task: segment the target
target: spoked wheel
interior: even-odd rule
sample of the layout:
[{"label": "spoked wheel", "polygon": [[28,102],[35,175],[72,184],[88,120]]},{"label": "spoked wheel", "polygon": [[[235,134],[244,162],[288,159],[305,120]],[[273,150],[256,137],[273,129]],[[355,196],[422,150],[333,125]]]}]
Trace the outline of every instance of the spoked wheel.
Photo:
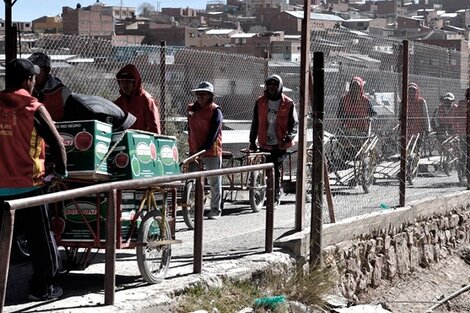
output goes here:
[{"label": "spoked wheel", "polygon": [[410,185],[413,185],[415,180],[418,175],[419,163],[419,154],[412,153],[408,158],[407,167],[407,180]]},{"label": "spoked wheel", "polygon": [[255,171],[250,173],[249,188],[249,199],[251,208],[253,212],[259,212],[263,205],[266,194],[266,177],[264,171]]},{"label": "spoked wheel", "polygon": [[195,186],[194,181],[188,181],[185,185],[183,193],[184,204],[182,208],[182,212],[184,221],[188,228],[192,230],[194,229],[194,224],[195,202]]},{"label": "spoked wheel", "polygon": [[22,260],[26,260],[30,258],[30,253],[28,245],[28,242],[25,235],[23,234],[15,234],[14,238],[13,239],[13,247],[12,252],[15,257],[17,257]]},{"label": "spoked wheel", "polygon": [[450,176],[454,166],[453,165],[453,159],[454,157],[452,153],[448,151],[444,151],[444,155],[441,157],[442,163],[442,169],[444,173],[448,176]]},{"label": "spoked wheel", "polygon": [[163,222],[161,212],[157,210],[150,210],[144,217],[139,230],[138,239],[139,244],[136,248],[137,260],[139,270],[144,280],[151,284],[160,283],[165,277],[170,264],[171,256],[171,244],[165,243],[171,240],[171,233],[168,221]]}]

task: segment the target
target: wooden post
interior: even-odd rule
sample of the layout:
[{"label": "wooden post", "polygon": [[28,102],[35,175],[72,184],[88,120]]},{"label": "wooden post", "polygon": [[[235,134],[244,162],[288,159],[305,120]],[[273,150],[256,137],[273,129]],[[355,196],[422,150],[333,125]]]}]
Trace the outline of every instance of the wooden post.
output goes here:
[{"label": "wooden post", "polygon": [[305,179],[306,157],[306,133],[307,117],[306,110],[307,104],[310,99],[309,94],[309,90],[310,62],[309,58],[310,54],[311,12],[311,0],[304,0],[304,16],[302,22],[301,53],[300,72],[301,70],[300,81],[299,108],[298,114],[299,118],[298,147],[298,157],[296,177],[296,203],[295,226],[295,231],[302,231],[304,227],[305,213]]}]

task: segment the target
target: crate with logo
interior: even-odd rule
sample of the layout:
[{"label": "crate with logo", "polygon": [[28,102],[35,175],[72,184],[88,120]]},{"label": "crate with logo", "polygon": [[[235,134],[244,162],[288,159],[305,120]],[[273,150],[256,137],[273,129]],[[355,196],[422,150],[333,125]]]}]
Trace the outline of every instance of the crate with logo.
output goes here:
[{"label": "crate with logo", "polygon": [[77,175],[88,176],[92,177],[97,174],[102,175],[109,175],[106,158],[110,146],[112,134],[112,125],[94,120],[87,120],[81,121],[59,122],[55,123],[57,130],[63,139],[67,154],[67,168],[71,176]]},{"label": "crate with logo", "polygon": [[109,156],[108,161],[108,166],[113,180],[135,179],[156,177],[163,174],[163,168],[158,159],[156,142],[153,133],[134,130],[127,130],[123,132],[114,133],[112,139],[112,151]]},{"label": "crate with logo", "polygon": [[[102,193],[78,198],[64,202],[60,210],[52,219],[52,225],[61,242],[95,242],[97,241],[104,242],[106,237],[106,224],[107,198],[106,194]],[[136,191],[123,191],[121,200],[120,223],[121,227],[120,230],[123,243],[129,239],[135,241],[137,237],[137,232],[140,226],[141,216],[136,217],[141,196],[136,196]]]},{"label": "crate with logo", "polygon": [[162,175],[167,175],[176,174],[180,172],[179,165],[179,155],[177,145],[176,137],[170,136],[159,135],[155,135],[155,138],[157,150],[157,158],[161,168]]}]

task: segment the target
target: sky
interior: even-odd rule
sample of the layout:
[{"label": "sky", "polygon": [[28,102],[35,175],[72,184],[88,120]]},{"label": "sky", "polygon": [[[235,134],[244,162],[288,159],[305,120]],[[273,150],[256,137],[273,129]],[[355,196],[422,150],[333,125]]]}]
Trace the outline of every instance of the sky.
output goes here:
[{"label": "sky", "polygon": [[[13,21],[27,22],[43,16],[54,16],[62,14],[62,6],[68,6],[75,9],[77,3],[80,3],[84,7],[91,5],[97,1],[95,0],[17,0],[16,1],[12,8],[12,17]],[[157,9],[157,3],[160,3],[160,8],[167,7],[188,7],[198,9],[204,9],[208,0],[102,0],[100,1],[106,5],[113,6],[119,6],[122,1],[123,6],[136,7],[137,10],[141,4],[145,2],[149,3]],[[5,19],[5,2],[0,0],[0,18]]]}]

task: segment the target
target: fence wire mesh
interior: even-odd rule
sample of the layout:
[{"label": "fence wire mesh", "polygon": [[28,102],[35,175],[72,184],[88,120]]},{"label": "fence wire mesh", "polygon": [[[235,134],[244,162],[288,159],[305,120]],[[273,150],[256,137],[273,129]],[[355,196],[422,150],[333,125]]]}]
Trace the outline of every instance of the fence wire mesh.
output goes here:
[{"label": "fence wire mesh", "polygon": [[[399,205],[400,122],[403,58],[401,41],[371,37],[363,34],[334,29],[312,32],[311,51],[323,51],[325,60],[325,138],[326,164],[336,220],[389,208]],[[40,39],[30,51],[23,51],[25,57],[32,52],[41,50],[52,57],[52,74],[60,78],[73,92],[98,95],[113,101],[119,96],[115,75],[125,64],[134,63],[142,75],[143,87],[159,101],[166,134],[177,136],[181,153],[187,152],[185,107],[195,99],[189,91],[205,79],[215,84],[216,102],[222,106],[225,121],[223,132],[224,149],[239,157],[241,148],[247,147],[253,109],[256,98],[263,93],[263,81],[269,74],[279,74],[283,79],[287,94],[299,103],[299,63],[282,60],[269,60],[242,55],[203,51],[180,47],[126,45],[98,39],[60,35],[46,35]],[[409,80],[418,86],[421,97],[426,100],[427,110],[415,109],[416,101],[409,101],[408,120],[407,201],[462,190],[465,176],[466,140],[465,134],[466,120],[464,92],[468,85],[468,56],[455,50],[413,42],[410,46]],[[296,154],[285,160],[284,173],[288,183],[296,178]],[[439,97],[446,93],[451,93],[456,97],[451,107],[446,106]],[[355,91],[354,77],[361,77],[363,84],[357,97]],[[311,119],[307,125],[308,142],[311,142]],[[325,213],[324,222],[330,222]]]}]

